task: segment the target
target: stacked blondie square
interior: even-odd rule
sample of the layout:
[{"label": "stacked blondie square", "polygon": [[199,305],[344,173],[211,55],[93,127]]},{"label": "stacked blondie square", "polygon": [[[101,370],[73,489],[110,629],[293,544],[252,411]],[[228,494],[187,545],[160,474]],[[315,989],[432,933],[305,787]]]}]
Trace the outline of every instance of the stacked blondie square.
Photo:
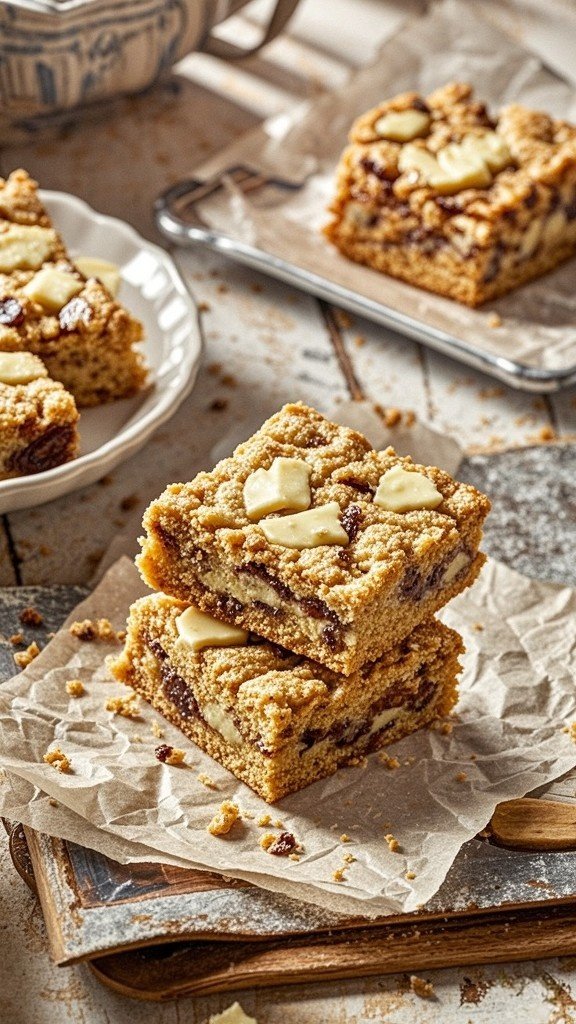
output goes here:
[{"label": "stacked blondie square", "polygon": [[18,170],[0,181],[0,479],[52,469],[77,455],[78,407],[93,406],[134,394],[144,385],[147,373],[143,357],[137,347],[143,336],[142,324],[116,300],[117,268],[104,261],[89,259],[72,261],[39,196],[37,185],[24,170]]},{"label": "stacked blondie square", "polygon": [[147,510],[140,569],[144,579],[157,593],[142,598],[131,608],[124,650],[112,670],[214,758],[271,803],[446,714],[455,704],[462,638],[433,617],[443,605],[475,580],[485,558],[478,550],[489,502],[481,493],[436,468],[420,466],[388,449],[378,452],[356,431],[334,424],[303,404],[287,405],[210,472],[200,473],[191,483],[171,485]]}]

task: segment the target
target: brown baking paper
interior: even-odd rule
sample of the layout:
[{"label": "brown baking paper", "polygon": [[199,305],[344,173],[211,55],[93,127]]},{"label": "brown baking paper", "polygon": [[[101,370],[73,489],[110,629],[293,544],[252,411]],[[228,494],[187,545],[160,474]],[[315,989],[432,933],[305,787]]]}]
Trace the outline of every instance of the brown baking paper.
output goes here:
[{"label": "brown baking paper", "polygon": [[[342,913],[378,914],[413,910],[436,893],[460,847],[486,824],[499,801],[523,795],[576,766],[576,745],[562,728],[576,717],[576,596],[571,590],[527,579],[492,561],[473,588],[455,600],[442,617],[463,634],[467,648],[457,719],[449,736],[431,729],[388,748],[401,764],[391,771],[373,754],[363,767],[348,768],[270,807],[143,704],[141,721],[117,717],[103,709],[107,698],[128,692],[109,676],[104,659],[117,645],[79,642],[65,626],[24,672],[0,687],[0,759],[7,773],[0,791],[0,814],[96,849],[122,862],[153,861],[213,869]],[[93,594],[75,611],[73,618],[109,617],[118,629],[123,625],[130,602],[145,591],[132,562],[124,557],[110,569]],[[265,854],[257,843],[263,831],[256,822],[266,812],[300,840],[305,848],[299,863]],[[211,837],[205,827],[223,798],[236,800],[245,818],[226,838]],[[150,732],[154,721],[165,730],[164,742],[185,748],[187,767],[170,767],[155,760],[154,747],[161,741]],[[70,757],[73,772],[62,775],[42,760],[44,752],[56,744]],[[83,680],[87,694],[77,699],[68,696],[64,683],[73,677]],[[341,883],[332,878],[348,852],[357,859],[346,867]],[[392,832],[402,850],[391,854],[384,836]],[[218,789],[209,789],[197,779],[200,772],[212,777]],[[58,802],[52,807],[44,793]],[[344,832],[352,842],[340,842]]]},{"label": "brown baking paper", "polygon": [[[572,121],[576,120],[576,89],[559,78],[536,57],[487,20],[466,0],[445,0],[435,5],[427,16],[408,23],[382,47],[377,62],[355,74],[343,88],[270,119],[194,171],[200,180],[240,162],[265,172],[305,184],[299,191],[258,190],[245,197],[230,183],[201,205],[202,218],[211,226],[238,241],[255,245],[270,257],[280,257],[297,268],[312,273],[445,332],[486,353],[518,361],[541,370],[560,371],[576,364],[574,260],[516,292],[474,311],[361,266],[345,258],[321,236],[321,227],[329,220],[326,210],[335,189],[335,169],[353,119],[384,99],[411,88],[426,93],[452,79],[469,81],[493,110],[515,101]],[[493,326],[494,311],[503,321],[497,329]]]}]

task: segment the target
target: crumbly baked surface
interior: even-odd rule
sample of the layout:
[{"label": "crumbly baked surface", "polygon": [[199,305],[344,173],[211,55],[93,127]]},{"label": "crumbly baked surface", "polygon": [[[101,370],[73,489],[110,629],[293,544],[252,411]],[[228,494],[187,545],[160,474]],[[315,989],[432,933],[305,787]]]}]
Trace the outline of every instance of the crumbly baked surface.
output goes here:
[{"label": "crumbly baked surface", "polygon": [[42,377],[23,385],[8,385],[0,383],[0,479],[41,472],[55,467],[73,458],[77,453],[78,439],[77,428],[78,414],[74,400],[61,384]]},{"label": "crumbly baked surface", "polygon": [[175,621],[188,605],[160,594],[142,598],[131,607],[124,653],[111,665],[115,677],[131,686],[199,746],[270,802],[334,772],[339,766],[402,737],[450,711],[457,698],[458,659],[464,647],[458,634],[433,619],[419,626],[407,639],[348,678],[251,635],[246,646],[204,648],[196,653],[178,634]]},{"label": "crumbly baked surface", "polygon": [[[142,326],[106,289],[96,278],[86,279],[74,265],[38,197],[37,185],[24,170],[17,170],[6,180],[0,179],[0,248],[3,236],[14,225],[52,229],[52,239],[45,259],[36,267],[17,266],[8,273],[0,273],[0,351],[29,351],[41,357],[51,377],[63,383],[74,396],[79,406],[92,406],[136,393],[145,383],[147,373],[142,355],[136,346],[143,336]],[[58,310],[48,311],[24,290],[40,268],[64,271],[81,282],[81,289]]]},{"label": "crumbly baked surface", "polygon": [[[426,289],[473,306],[503,294],[557,266],[576,252],[576,126],[515,104],[504,108],[498,117],[489,115],[484,104],[475,100],[470,85],[452,82],[425,98],[414,92],[402,94],[361,116],[352,127],[349,146],[344,151],[338,168],[336,196],[331,206],[332,219],[325,229],[326,236],[347,257]],[[493,131],[505,144],[510,156],[508,165],[493,173],[482,187],[467,187],[452,194],[444,194],[420,173],[400,167],[407,144],[435,156],[448,145],[460,144],[466,136],[479,137]],[[411,110],[429,114],[429,126],[423,135],[403,142],[381,137],[376,125],[386,127],[385,114]]]},{"label": "crumbly baked surface", "polygon": [[[392,449],[377,453],[360,433],[335,424],[301,403],[286,406],[210,473],[202,472],[191,483],[171,485],[148,509],[143,520],[147,533],[138,562],[143,578],[154,589],[191,602],[217,618],[243,627],[347,675],[385,652],[475,579],[485,558],[478,551],[484,519],[490,507],[488,499],[471,486],[458,483],[437,468],[415,466],[409,458],[399,458]],[[243,484],[256,468],[268,468],[278,456],[297,458],[309,464],[312,507],[336,501],[350,543],[299,550],[268,543],[260,524],[249,521],[243,502]],[[393,514],[374,504],[373,496],[381,475],[396,464],[424,473],[442,494],[442,503],[436,508]]]}]

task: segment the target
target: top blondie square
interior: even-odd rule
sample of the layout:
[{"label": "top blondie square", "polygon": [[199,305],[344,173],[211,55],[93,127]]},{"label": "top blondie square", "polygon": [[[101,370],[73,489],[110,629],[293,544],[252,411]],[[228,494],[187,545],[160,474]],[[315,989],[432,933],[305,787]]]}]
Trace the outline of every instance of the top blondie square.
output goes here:
[{"label": "top blondie square", "polygon": [[[479,550],[483,524],[491,503],[472,486],[457,482],[437,467],[422,467],[388,449],[376,452],[362,434],[332,422],[302,403],[286,405],[212,471],[200,473],[189,483],[171,485],[145,512],[143,550],[137,562],[145,582],[154,589],[195,604],[204,611],[346,675],[375,660],[474,581],[486,557]],[[277,470],[279,459],[295,460],[309,483],[308,501],[283,506],[279,500],[272,511],[246,511],[245,484],[258,471]],[[327,519],[313,543],[301,538],[297,546],[283,535],[296,520],[313,530],[311,511]],[[402,511],[389,511],[390,505],[402,506]]]}]

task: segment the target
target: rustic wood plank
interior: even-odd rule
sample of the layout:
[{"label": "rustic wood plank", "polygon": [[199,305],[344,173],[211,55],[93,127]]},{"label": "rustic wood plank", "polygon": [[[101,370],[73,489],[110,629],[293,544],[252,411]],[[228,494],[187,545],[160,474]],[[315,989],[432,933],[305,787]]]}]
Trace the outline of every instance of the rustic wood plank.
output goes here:
[{"label": "rustic wood plank", "polygon": [[0,518],[0,586],[12,586],[17,585],[20,581],[20,575],[19,562],[15,552],[8,519],[4,514]]}]

